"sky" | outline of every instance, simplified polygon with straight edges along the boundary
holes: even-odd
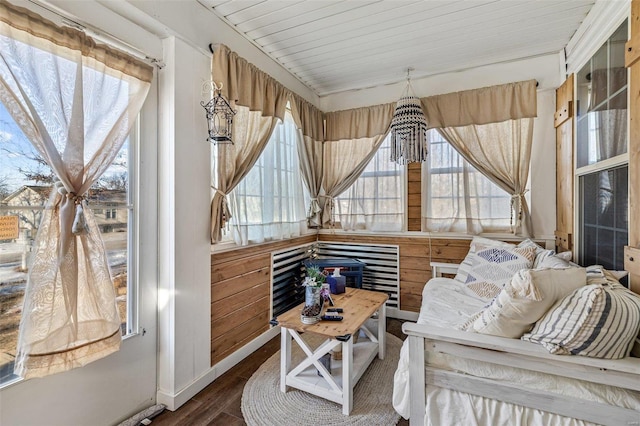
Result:
[[[35,169],[35,161],[30,160],[20,153],[33,154],[35,150],[7,111],[2,103],[0,103],[0,182],[4,180],[10,190],[14,190],[27,183],[32,183],[25,181],[24,177],[19,171],[20,168],[27,169]]]
[[[29,158],[37,156],[36,151],[0,101],[0,184],[3,182],[7,184],[9,191],[12,192],[24,185],[29,185],[36,184],[35,182],[26,180],[20,169],[27,170],[37,170],[39,166],[36,161]],[[128,148],[128,138],[124,144],[118,157],[115,162],[122,164],[126,164],[126,159]],[[113,165],[107,171],[104,175],[126,172],[126,167]]]

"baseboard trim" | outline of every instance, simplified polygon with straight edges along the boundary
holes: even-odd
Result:
[[[187,402],[212,382],[244,359],[280,333],[280,327],[274,327],[270,329],[207,370],[190,384],[176,393],[172,394],[159,390],[156,395],[157,403],[165,405],[169,411],[174,411]]]

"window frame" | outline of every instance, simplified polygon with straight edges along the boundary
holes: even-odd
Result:
[[[440,167],[433,169],[430,166],[430,157],[422,166],[421,175],[423,180],[421,194],[421,201],[422,209],[429,209],[430,192],[432,175],[459,175],[465,172],[465,167],[469,168],[468,173],[476,173],[490,185],[501,191],[501,189],[463,158],[439,132],[435,129],[429,129],[428,132],[433,132],[437,134],[437,138],[429,137],[429,153],[432,153],[432,145],[435,144],[447,146],[460,160],[460,166],[454,166]],[[431,231],[425,229],[424,216],[421,215],[422,232],[433,233],[450,236],[468,236],[473,234],[468,232],[454,231]],[[507,225],[504,230],[495,230],[480,233],[479,235],[494,237],[514,237],[513,233],[508,232],[507,228],[511,225]],[[503,191],[505,195],[500,197],[492,194],[473,196],[472,199],[483,200],[500,200],[504,198],[509,200],[509,210],[511,196],[505,191]],[[446,197],[436,197],[436,199],[442,199]],[[488,204],[492,206],[493,202]]]
[[[579,144],[578,121],[578,102],[574,102],[574,110],[575,116],[573,132],[575,136],[573,141],[574,161],[573,191],[574,215],[574,239],[573,250],[575,259],[583,259],[583,246],[585,238],[582,234],[584,213],[581,208],[582,196],[581,178],[587,175],[616,169],[624,166],[629,167],[629,142],[630,136],[627,132],[627,147],[626,152],[618,155],[578,167]],[[630,79],[630,70],[626,68],[627,77],[626,84],[622,87],[609,94],[611,80],[607,77],[607,85],[608,95],[606,99],[596,106],[601,106],[619,95],[625,89],[627,93],[627,128],[628,130],[630,117],[629,112],[630,89],[629,85]],[[609,44],[611,39],[626,21],[627,35],[630,35],[630,22],[626,17],[617,25],[602,44],[586,60],[575,72],[576,79],[583,69],[587,66],[602,47]],[[610,48],[607,48],[607,70],[611,70],[611,55]],[[576,83],[574,87],[574,99],[578,100],[578,88]],[[582,118],[589,120],[588,111]],[[630,217],[629,212],[626,217]]]
[[[211,252],[217,252],[271,243],[280,240],[280,238],[274,237],[259,241],[253,239],[249,239],[246,245],[237,244],[233,236],[233,230],[229,229],[228,231],[224,232],[221,241],[211,244]],[[295,155],[299,163],[299,156],[297,152],[298,146],[298,139],[300,131],[297,127],[289,104],[286,105],[285,117],[283,121],[277,123],[276,126],[284,125],[288,120],[288,124],[294,127],[293,132],[297,133],[296,138],[292,141],[285,142],[297,151],[291,155]],[[212,191],[217,185],[217,167],[219,163],[217,159],[218,153],[217,144],[211,144],[211,162],[212,166],[211,173]],[[305,222],[308,200],[310,199],[306,185],[302,182],[303,201],[302,210]],[[266,204],[273,210],[273,206],[281,204],[282,196],[278,196],[278,203],[275,196],[273,198],[269,198]],[[257,168],[262,169],[266,168],[259,163],[266,151],[266,146],[249,173]],[[305,227],[300,236],[312,234],[316,230]],[[264,201],[265,197],[253,194],[251,194],[246,197]],[[226,196],[231,197],[231,194],[238,189],[242,182]],[[298,164],[298,171],[300,179],[304,178]],[[275,137],[275,128],[267,144],[271,143],[271,138]],[[230,222],[226,225],[230,228],[236,226]],[[238,226],[251,226],[251,223],[245,223]],[[286,173],[292,173],[292,170],[285,170]],[[243,179],[247,178],[248,174]],[[231,200],[229,197],[229,204]]]
[[[408,169],[407,165],[400,165],[394,170],[368,171],[367,168],[376,161],[378,155],[384,155],[388,158],[390,158],[391,145],[389,139],[391,134],[387,134],[384,140],[361,174],[352,185],[341,194],[335,198],[336,210],[334,213],[337,219],[335,223],[341,232],[347,232],[384,234],[401,233],[407,232],[408,222],[408,210],[407,206],[408,196]],[[349,198],[345,195],[351,190],[353,186],[358,184],[358,180],[363,179],[375,179],[376,183],[374,186],[375,190],[373,195],[369,197],[363,198],[363,200],[380,200],[379,193],[380,187],[379,178],[390,177],[395,177],[399,177],[402,183],[402,187],[398,197],[385,197],[384,200],[396,200],[400,199],[402,207],[402,225],[400,230],[396,231],[374,230],[360,228],[361,224],[359,222],[356,229],[344,229],[340,220],[339,206],[341,202],[348,202]]]
[[[139,198],[140,150],[141,125],[140,120],[141,111],[134,124],[128,137],[127,150],[127,189],[126,206],[121,206],[127,210],[127,231],[126,251],[127,277],[126,328],[122,334],[123,342],[140,334],[139,320],[140,316],[139,296],[140,290],[138,268],[139,259],[140,235],[138,228],[140,217],[138,203]],[[34,206],[10,206],[0,205],[0,212],[21,210],[34,211],[45,211],[46,199],[45,204]],[[21,382],[24,379],[12,375],[8,380],[0,383],[0,390]],[[118,206],[105,205],[99,206],[98,210],[102,209],[106,212],[110,211],[115,212]],[[32,245],[36,235],[30,235]],[[156,108],[155,101],[152,101],[153,105],[147,108]],[[88,205],[91,209],[91,201]]]

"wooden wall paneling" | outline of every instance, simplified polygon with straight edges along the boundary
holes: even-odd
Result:
[[[556,92],[556,104],[557,110],[555,114],[556,140],[556,235],[562,235],[569,236],[564,240],[570,243],[573,232],[573,223],[574,211],[573,207],[574,193],[573,183],[574,179],[574,143],[573,139],[574,115],[573,95],[574,91],[574,75],[570,75]],[[567,246],[557,246],[556,250],[561,251],[574,249],[571,244]]]
[[[293,239],[235,249],[212,254],[211,267],[211,361],[214,365],[269,329],[271,269],[271,252],[277,250],[309,243],[316,241],[316,234]]]
[[[270,275],[271,267],[268,266],[231,279],[211,283],[211,302],[216,302],[253,287],[265,282],[270,282]]]
[[[233,333],[226,333],[217,338],[212,340],[212,348],[211,353],[212,365],[214,365],[262,334],[269,330],[268,306],[266,310],[261,312],[256,315],[252,321],[245,322],[235,328]]]
[[[269,253],[290,247],[293,247],[309,243],[315,242],[317,238],[316,233],[287,240],[278,241],[244,247],[240,247],[214,253],[211,258],[212,267],[224,263],[234,260],[246,258],[256,254]]]
[[[628,61],[627,65],[630,69],[629,91],[630,95],[629,100],[629,162],[628,166],[629,180],[629,247],[640,247],[640,218],[638,214],[640,206],[640,61],[637,60],[638,56],[632,59],[627,55]],[[640,39],[640,0],[631,0],[631,36],[627,48],[628,55],[630,47],[633,51],[640,51],[640,45],[637,44]],[[630,273],[629,278],[631,290],[640,294],[640,274]]]
[[[409,163],[407,167],[408,177],[408,189],[407,212],[407,231],[421,231],[421,163],[415,162],[413,163]]]
[[[260,253],[252,256],[218,264],[212,270],[212,274],[211,279],[212,283],[228,280],[228,279],[239,276],[270,266],[270,257],[269,253]]]
[[[268,295],[260,298],[251,303],[246,304],[220,318],[220,321],[212,321],[212,339],[216,339],[227,334],[240,334],[236,332],[236,327],[248,322],[260,315],[264,311],[268,316],[269,308],[269,301]],[[268,321],[262,325],[268,325]]]
[[[259,300],[269,296],[270,292],[270,281],[268,280],[257,285],[242,291],[237,292],[230,296],[212,303],[211,310],[211,315],[212,321],[221,320],[231,314],[247,306],[251,306]]]

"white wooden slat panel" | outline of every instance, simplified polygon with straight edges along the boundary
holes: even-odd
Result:
[[[406,75],[406,71],[399,67],[396,61],[395,67],[393,63],[384,67],[378,65],[374,71],[375,63],[371,66],[370,71],[363,73],[360,65],[348,68],[340,66],[338,70],[323,73],[321,77],[316,78],[312,76],[308,77],[300,76],[301,80],[314,81],[313,85],[309,84],[321,95],[360,88],[360,81],[364,80],[372,86],[389,84],[403,80]],[[417,70],[412,73],[413,79],[436,74],[460,71],[464,69],[491,64],[506,62],[517,59],[557,52],[555,42],[543,45],[538,45],[541,51],[537,53],[528,49],[516,56],[509,50],[499,50],[493,55],[487,53],[480,57],[475,57],[461,64],[459,55],[455,55],[449,58],[439,58],[435,56],[433,60],[421,61],[412,60],[411,65]],[[469,55],[477,55],[479,52],[470,50]],[[424,72],[425,69],[436,70]]]
[[[554,1],[498,0],[453,1],[449,0],[316,0],[312,1],[290,0],[197,0],[216,14],[222,17],[241,33],[291,72],[319,95],[403,81],[406,67],[415,67],[413,78],[541,55],[561,50],[585,18],[596,0],[558,0]]]
[[[215,7],[215,12],[220,16],[225,18],[228,16],[238,12],[255,6],[261,3],[266,3],[268,0],[233,0],[235,1],[226,2],[219,5]]]
[[[492,2],[482,1],[467,2],[461,1],[456,2],[436,2],[432,4],[426,1],[427,7],[423,6],[417,8],[412,13],[411,9],[402,9],[404,13],[391,20],[379,15],[373,15],[370,19],[368,24],[357,23],[354,27],[347,27],[351,30],[343,35],[342,40],[351,40],[359,37],[365,39],[370,36],[373,40],[380,32],[386,31],[389,34],[400,34],[406,37],[413,37],[413,34],[407,31],[407,25],[414,24],[413,31],[421,31],[421,29],[428,25],[430,20],[435,20],[439,17],[443,17],[466,10],[489,5]],[[282,40],[286,38],[290,38],[297,34],[304,34],[303,29],[293,29],[271,36],[255,39],[261,45],[269,45],[272,39]],[[447,20],[448,27],[452,26],[451,21]],[[493,6],[494,10],[497,6]]]
[[[406,68],[404,71],[395,67],[387,67],[383,69],[375,75],[368,73],[363,74],[362,72],[336,73],[335,78],[325,83],[314,82],[314,84],[307,84],[321,96],[339,92],[358,89],[362,87],[362,81],[366,81],[371,86],[378,86],[396,83],[399,81],[403,81],[406,75]],[[501,56],[493,57],[484,59],[478,58],[471,62],[465,62],[462,66],[457,58],[445,63],[440,62],[434,63],[425,63],[423,67],[432,67],[438,70],[433,72],[420,74],[416,73],[414,79],[427,76],[452,72],[458,72],[470,68],[512,61],[513,57],[507,51]],[[546,54],[556,51],[547,49]],[[532,57],[527,55],[520,58]],[[415,66],[420,67],[421,63]],[[392,78],[388,77],[391,74]]]
[[[547,41],[541,40],[532,47],[528,36],[520,34],[516,31],[512,33],[503,33],[474,40],[462,40],[450,45],[437,45],[408,46],[388,52],[382,46],[380,50],[372,49],[362,49],[362,56],[355,57],[355,53],[348,55],[337,55],[332,58],[326,58],[324,62],[313,62],[308,64],[308,70],[294,65],[284,65],[301,78],[314,77],[318,83],[334,80],[330,73],[339,73],[343,75],[352,70],[365,70],[369,73],[380,67],[388,65],[398,68],[410,66],[415,68],[414,77],[424,73],[441,72],[435,65],[440,61],[444,61],[450,58],[455,58],[459,66],[463,68],[477,59],[491,63],[495,62],[497,58],[490,56],[496,52],[502,61],[508,59],[505,54],[513,59],[559,51],[560,47],[555,40]],[[508,43],[502,38],[504,34],[509,34]],[[426,67],[418,66],[425,63]],[[338,64],[340,69],[335,69]]]
[[[334,46],[338,50],[352,43],[352,39],[359,34],[370,34],[372,25],[376,27],[378,32],[387,22],[399,19],[406,18],[408,12],[413,9],[410,5],[405,8],[395,8],[383,11],[373,16],[359,18],[355,18],[349,21],[348,25],[333,25],[324,29],[313,30],[309,32],[302,33],[298,36],[273,44],[268,44],[264,46],[265,50],[274,58],[283,59],[290,57],[295,57],[296,54],[324,46]]]
[[[305,25],[304,30],[284,32],[280,33],[278,39],[274,44],[266,43],[266,39],[260,40],[263,47],[275,57],[302,51],[318,46],[350,39],[356,30],[363,29],[367,32],[371,32],[372,27],[378,30],[382,24],[425,11],[434,7],[430,2],[420,1],[413,3],[407,3],[403,2],[398,5],[393,2],[379,2],[367,8],[367,15],[363,15],[360,9],[353,10],[330,18],[316,20]],[[285,46],[283,49],[278,46]]]
[[[557,24],[560,14],[550,13],[546,10],[527,15],[527,19],[523,22],[519,12],[509,19],[505,16],[501,21],[490,16],[494,14],[491,9],[481,10],[477,7],[474,14],[465,10],[466,17],[460,19],[454,29],[448,22],[439,22],[431,26],[428,30],[424,30],[425,24],[419,20],[403,26],[401,32],[396,28],[380,29],[374,34],[353,35],[349,40],[344,42],[337,53],[333,45],[327,45],[305,51],[290,57],[284,56],[276,58],[282,63],[299,62],[303,60],[306,66],[311,67],[324,63],[332,58],[345,57],[363,56],[371,51],[387,48],[395,51],[397,47],[408,46],[419,43],[427,44],[433,44],[441,41],[448,46],[454,40],[476,41],[488,36],[500,35],[506,33],[518,33],[531,38],[537,42],[544,41],[546,31],[540,32],[539,27],[555,29],[564,27],[549,24],[550,21]],[[568,38],[558,42],[558,51],[568,42]],[[508,37],[504,34],[504,41],[508,42]],[[467,31],[460,31],[459,28],[467,28]],[[405,32],[413,35],[409,39]],[[406,43],[407,39],[411,40],[412,44]],[[480,19],[483,25],[477,25]],[[295,67],[289,67],[295,73]],[[540,17],[540,21],[533,19]],[[569,19],[572,23],[574,18]],[[473,33],[473,37],[468,36]]]
[[[363,8],[371,2],[353,1],[338,2],[340,3],[331,4],[327,7],[299,15],[293,18],[280,21],[269,26],[246,32],[247,37],[254,39],[259,45],[263,45],[261,39],[274,34],[278,34],[292,28],[297,28],[302,26],[307,23],[331,16],[336,16],[352,9],[358,9]]]
[[[309,2],[291,1],[284,1],[286,7],[276,10],[271,10],[267,12],[263,12],[260,16],[255,16],[252,18],[247,18],[237,24],[237,29],[242,32],[252,31],[273,25],[283,20],[291,19],[295,19],[300,15],[317,11],[328,6],[328,2],[316,1]]]
[[[209,8],[213,8],[229,2],[233,0],[199,0],[200,3]]]
[[[396,37],[381,41],[374,46],[360,46],[356,48],[345,48],[331,55],[321,56],[303,61],[298,59],[291,63],[281,61],[287,68],[301,77],[305,77],[305,71],[308,70],[316,75],[324,75],[325,72],[335,68],[335,64],[339,64],[343,71],[353,66],[363,69],[384,62],[399,62],[403,66],[412,66],[420,71],[413,63],[425,60],[431,63],[434,59],[438,60],[441,55],[454,56],[468,60],[473,58],[480,57],[487,60],[486,55],[492,51],[505,52],[515,45],[522,46],[533,55],[550,52],[540,51],[540,46],[550,43],[553,47],[550,51],[559,51],[563,45],[556,40],[563,38],[567,40],[571,36],[562,30],[567,22],[563,20],[554,20],[558,25],[552,31],[546,30],[547,37],[539,36],[536,43],[532,45],[530,33],[521,31],[516,27],[509,30],[504,29],[483,35],[478,34],[473,38],[443,34],[442,39],[434,39],[422,42],[418,40],[410,44],[404,45],[399,45]],[[545,30],[545,24],[540,24],[532,27],[533,33]],[[465,51],[471,53],[470,57],[464,56]],[[296,65],[304,63],[304,67]]]

